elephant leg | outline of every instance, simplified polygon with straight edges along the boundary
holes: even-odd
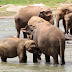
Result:
[[[27,61],[27,56],[24,57],[20,58],[19,57],[19,62],[22,63],[26,63]]]
[[[65,32],[66,35],[66,24],[64,18],[63,20],[63,24]]]
[[[3,56],[1,56],[1,60],[4,62],[7,62],[7,58]]]
[[[50,56],[45,54],[45,58],[46,62],[50,62]]]
[[[72,36],[72,28],[70,28],[70,33]]]
[[[64,54],[60,57],[61,59],[61,65],[64,65],[65,64],[64,55]]]
[[[23,34],[24,38],[27,38],[27,35],[24,31]]]
[[[58,64],[58,55],[53,55],[54,66],[56,64]]]
[[[17,30],[17,36],[19,39],[20,35],[20,30]]]
[[[23,52],[24,57],[23,55],[23,61],[26,62],[27,62],[27,58],[26,51],[24,48],[24,54]]]
[[[37,54],[33,53],[33,61],[34,63],[37,62]]]
[[[25,49],[22,54],[22,52],[18,55],[19,59],[19,62],[22,63],[26,63],[27,62],[27,58],[26,51]]]

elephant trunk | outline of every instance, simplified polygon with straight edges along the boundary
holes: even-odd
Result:
[[[58,28],[59,26],[59,17],[60,16],[56,15],[56,24]]]
[[[54,20],[53,15],[50,21],[51,24],[54,25]]]
[[[68,15],[65,15],[64,19],[66,27],[65,31],[66,29],[65,33],[69,34],[68,33],[68,31],[69,23],[68,25],[69,20],[67,16]]]
[[[68,22],[66,22],[66,32],[68,35]]]

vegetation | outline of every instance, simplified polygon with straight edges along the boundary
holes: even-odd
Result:
[[[37,4],[41,3],[49,6],[52,6],[62,2],[62,3],[68,1],[66,0],[0,0],[0,5],[15,4],[18,5],[27,5],[37,3]]]
[[[59,6],[60,3],[63,3],[72,2],[72,0],[0,0],[0,6],[9,4],[20,5],[25,5],[38,4],[42,4],[52,7],[55,11],[56,9],[56,7]],[[0,16],[11,16],[16,14],[16,12],[7,11],[6,9],[9,7],[0,7]]]

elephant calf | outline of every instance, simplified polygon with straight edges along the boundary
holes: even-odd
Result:
[[[33,62],[37,62],[37,58],[41,58],[39,56],[41,55],[38,55],[39,51],[38,48],[36,48],[35,42],[32,40],[23,39],[12,37],[7,37],[9,38],[4,38],[4,39],[0,41],[0,52],[1,60],[5,62],[7,61],[7,58],[12,58],[18,56],[19,57],[19,61],[20,63],[27,62],[27,59],[26,50],[32,53],[33,53]]]
[[[70,34],[72,31],[72,13],[70,13],[64,16],[64,17],[66,25],[66,31],[67,35],[69,32],[68,31],[70,27]]]

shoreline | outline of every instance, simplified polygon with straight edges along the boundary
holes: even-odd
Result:
[[[2,17],[1,15],[0,18],[1,19],[14,18],[15,18],[16,13],[18,12],[20,8],[27,7],[27,6],[17,5],[11,4],[7,4],[9,5],[4,5],[0,7],[0,13],[2,13]],[[72,5],[70,2],[70,4],[68,3],[62,4],[64,3],[60,3],[60,6],[55,6],[53,8],[45,5],[43,4],[37,4],[29,5],[29,6],[33,6],[46,7],[44,8],[48,7],[46,8],[51,8],[54,18],[56,14],[56,11],[57,7],[59,7],[65,5]],[[3,15],[4,12],[9,12],[13,12],[15,13],[10,15],[9,13],[8,13],[9,15],[10,16],[7,16]],[[5,8],[5,10],[2,9]]]
[[[0,17],[0,19],[12,19],[16,17],[14,16],[4,16]]]

